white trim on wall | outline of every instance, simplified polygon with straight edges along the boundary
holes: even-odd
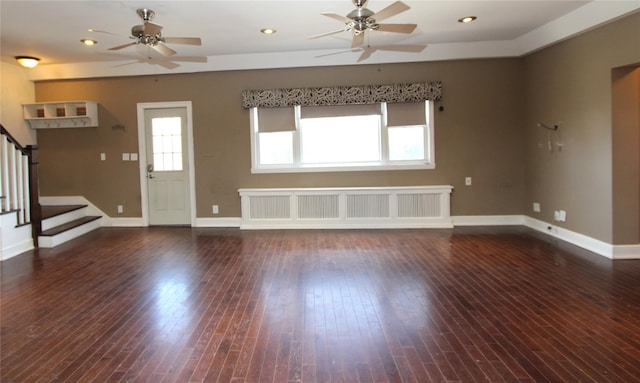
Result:
[[[201,227],[224,228],[240,228],[242,220],[240,217],[226,217],[222,218],[196,218],[196,227]]]
[[[452,216],[453,226],[516,226],[521,225],[577,246],[597,254],[613,260],[640,260],[640,244],[614,245],[554,225],[528,216],[520,215],[498,215],[496,216]],[[104,218],[100,221],[102,226],[125,227],[139,227],[146,226],[142,217],[111,218],[82,196],[68,196],[66,197],[40,197],[41,204],[50,205],[83,204],[88,205],[88,212],[92,215],[99,215]],[[242,221],[242,217],[224,217],[222,218],[196,218],[193,227],[230,228],[240,228]],[[3,260],[15,256],[14,252],[2,253]],[[30,250],[26,246],[23,251]]]

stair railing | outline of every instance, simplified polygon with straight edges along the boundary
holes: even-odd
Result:
[[[34,244],[37,248],[37,238],[41,231],[41,207],[39,203],[38,180],[38,149],[37,145],[22,146],[0,123],[0,131],[2,138],[0,145],[0,197],[0,213],[16,211],[18,215],[18,225],[31,224]]]

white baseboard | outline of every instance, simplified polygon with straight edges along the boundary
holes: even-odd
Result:
[[[211,227],[226,228],[224,227],[233,228],[239,228],[241,224],[241,218],[229,217],[223,218],[196,218],[196,227]]]
[[[528,216],[520,215],[508,215],[506,216],[452,216],[454,226],[475,226],[508,225],[522,225],[580,247],[610,259],[640,259],[640,244],[624,245],[613,245],[593,238]]]
[[[2,249],[1,253],[1,257],[0,261],[4,261],[14,257],[24,252],[34,249],[33,239],[30,238],[10,245]]]
[[[34,247],[34,242],[32,236],[32,228],[30,224],[27,225],[17,226],[17,214],[13,213],[0,215],[0,262],[14,257],[26,251],[32,250]]]
[[[524,225],[524,216],[518,215],[503,215],[501,216],[453,216],[452,218],[454,226],[497,226],[520,225]]]
[[[635,259],[640,259],[640,244],[635,245],[614,245],[613,250],[613,259],[628,259],[626,260]]]
[[[110,218],[110,226],[115,227],[143,227],[144,225],[142,217],[124,217],[122,218]]]
[[[572,244],[613,260],[622,259],[640,259],[640,244],[620,245],[613,245],[573,231],[524,215],[500,215],[496,216],[451,216],[453,226],[499,226],[522,225]],[[87,204],[89,209],[89,214],[102,216],[102,226],[127,227],[144,227],[142,217],[122,218],[111,218],[83,197],[71,197],[39,197],[42,204],[60,205],[69,204]],[[241,217],[225,217],[223,218],[195,218],[196,227],[241,228],[242,221]],[[263,227],[251,227],[251,229],[273,229],[274,227],[267,225]],[[6,258],[4,250],[1,257]],[[347,229],[356,227],[343,227]]]
[[[558,226],[526,216],[524,216],[524,225],[528,227],[551,236],[593,252],[610,259],[640,259],[640,244],[628,245],[614,245]]]

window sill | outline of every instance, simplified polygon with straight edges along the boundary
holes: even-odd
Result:
[[[426,170],[435,169],[435,163],[426,163],[428,164],[396,165],[381,165],[345,166],[334,166],[330,167],[322,166],[315,166],[299,167],[293,168],[289,167],[251,168],[251,174],[280,173],[302,173],[325,172],[345,172],[368,171],[384,171],[407,170]]]

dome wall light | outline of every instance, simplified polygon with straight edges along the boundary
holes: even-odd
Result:
[[[92,46],[98,43],[96,40],[90,39],[82,39],[80,40],[84,45],[91,46]]]
[[[26,68],[33,68],[37,66],[39,62],[40,59],[35,57],[29,56],[16,56],[15,58],[18,63],[22,66]]]
[[[458,22],[463,23],[468,23],[472,22],[478,18],[475,16],[468,16],[458,19]]]

